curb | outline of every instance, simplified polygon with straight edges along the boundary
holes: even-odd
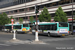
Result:
[[[42,41],[34,41],[34,40],[30,43],[33,44],[48,44]]]
[[[36,41],[32,40],[34,41],[25,40],[25,41],[17,39],[12,39],[8,41],[7,42],[7,43],[14,44],[48,44],[42,41]]]

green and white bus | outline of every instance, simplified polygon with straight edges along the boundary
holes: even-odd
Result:
[[[38,22],[38,33],[40,34],[44,34],[50,36],[64,36],[69,35],[69,23],[65,22]],[[37,23],[33,24],[33,27],[32,30],[33,28],[32,33],[35,34],[36,28],[36,24]]]
[[[27,24],[13,24],[13,31],[16,30],[16,32],[29,32],[30,28],[30,26],[27,22]],[[5,24],[5,28],[4,31],[11,32],[12,30],[12,24]]]

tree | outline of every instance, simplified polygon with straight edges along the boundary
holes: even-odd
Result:
[[[69,19],[65,16],[67,16],[66,12],[65,14],[61,7],[60,5],[59,8],[56,10],[54,20],[56,22],[67,22],[68,20]]]
[[[30,18],[30,22],[33,23],[34,19],[32,15]]]
[[[6,13],[2,13],[4,14],[0,14],[0,25],[4,25],[9,23],[10,19],[9,21],[9,18],[8,18]]]
[[[74,19],[75,21],[75,16]]]
[[[73,15],[75,16],[75,13]],[[75,19],[75,18],[74,16],[74,21]]]
[[[59,16],[58,15],[57,11],[55,14],[54,21],[56,22],[60,22],[61,21]]]
[[[39,16],[39,21],[42,22],[42,21],[49,22],[51,21],[51,17],[49,13],[47,8],[45,6],[42,12],[41,10],[41,14]]]
[[[19,21],[20,24],[24,23],[23,22],[23,18],[20,18]]]

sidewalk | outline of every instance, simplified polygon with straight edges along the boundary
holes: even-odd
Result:
[[[27,34],[32,34],[32,32],[28,32]]]
[[[14,33],[6,32],[0,31],[0,34],[12,34]],[[25,33],[28,34],[32,34],[32,32],[27,32],[29,33]],[[17,32],[17,34],[18,34],[18,33]]]
[[[8,41],[6,41],[6,43],[11,44],[48,44],[42,41],[38,41],[30,40],[32,41],[28,40],[22,40],[16,39],[12,39]]]
[[[75,35],[67,35],[69,36],[65,36],[68,37],[75,37]]]
[[[14,33],[9,33],[0,31],[0,34],[12,34]]]

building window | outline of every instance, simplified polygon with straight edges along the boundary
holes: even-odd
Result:
[[[34,7],[30,7],[29,10],[34,10],[35,8]]]
[[[17,13],[17,10],[14,10],[14,13]]]
[[[24,12],[24,9],[19,9],[20,12]]]
[[[13,13],[13,11],[10,11],[10,13]]]
[[[25,8],[25,11],[28,11],[28,8]]]
[[[8,12],[4,12],[7,14],[9,14],[9,10]]]
[[[25,17],[26,20],[28,20],[28,17]]]

